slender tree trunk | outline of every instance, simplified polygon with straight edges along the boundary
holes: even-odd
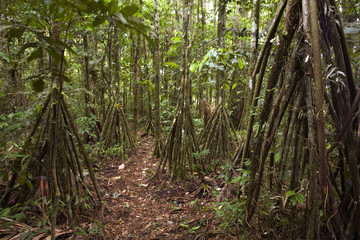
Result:
[[[257,53],[258,45],[259,31],[260,11],[260,0],[253,0],[253,4],[252,17],[253,20],[252,25],[252,30],[251,28],[252,34],[251,38],[250,55],[249,72],[249,76],[252,76],[252,73],[254,69],[256,62]],[[252,91],[253,87],[253,79],[250,78],[249,87],[250,91]]]
[[[52,66],[52,78],[54,86],[59,90],[55,91],[54,97],[55,103],[53,109],[53,119],[52,123],[50,127],[50,136],[51,138],[49,142],[50,146],[49,150],[50,176],[51,185],[53,186],[52,193],[53,205],[54,203],[53,210],[54,208],[51,218],[51,239],[55,239],[55,234],[56,220],[58,208],[58,202],[60,197],[60,193],[58,185],[57,174],[57,163],[59,134],[61,125],[60,110],[61,95],[63,82],[61,77],[62,67],[55,63]],[[60,22],[53,22],[52,36],[55,41],[60,41]],[[61,49],[57,46],[57,51],[61,54]]]
[[[226,15],[226,1],[224,0],[219,0],[218,21],[217,36],[218,40],[217,45],[218,45],[218,49],[222,49],[225,48],[225,35]],[[216,98],[215,105],[217,106],[219,105],[221,100],[223,100],[225,96],[224,95],[225,93],[222,88],[223,84],[225,81],[225,69],[221,70],[220,69],[217,71],[216,78]]]
[[[119,49],[119,28],[115,23],[114,26],[114,53],[115,71],[115,76],[114,78],[116,86],[116,96],[115,101],[119,102],[122,100],[120,96],[120,68]]]
[[[287,4],[287,0],[283,0],[280,4],[278,10],[276,14],[275,20],[269,32],[263,45],[252,74],[251,78],[254,79],[255,84],[254,93],[251,99],[251,111],[255,111],[257,107],[258,101],[258,96],[259,96],[263,80],[265,74],[265,70],[268,58],[270,54],[271,45],[272,45],[271,41],[274,37],[277,29],[279,25],[283,12]],[[241,166],[245,159],[249,157],[249,151],[250,143],[253,133],[254,115],[250,111],[247,123],[247,130],[246,135],[241,162]],[[256,78],[258,74],[260,75]],[[278,72],[275,73],[278,74]]]
[[[134,94],[134,100],[133,119],[133,128],[135,136],[137,135],[138,127],[138,122],[139,96],[139,70],[138,63],[140,52],[140,48],[141,38],[138,34],[136,46],[136,51],[134,61],[134,90],[133,88]]]
[[[91,90],[90,87],[90,76],[89,61],[89,57],[90,51],[89,53],[88,38],[88,33],[86,32],[84,33],[83,34],[83,41],[85,54],[84,59],[84,84],[86,92],[85,93],[85,115],[86,117],[90,117],[90,109],[89,104],[90,106],[90,96],[89,94]]]
[[[154,52],[154,67],[155,71],[154,88],[154,99],[155,107],[154,111],[155,125],[155,143],[153,155],[159,158],[161,154],[161,134],[160,111],[160,70],[159,47],[159,22],[158,1],[154,0],[154,16],[155,14],[154,24],[155,40],[154,38],[155,43]]]
[[[318,14],[319,14],[317,2],[315,1],[309,1],[311,32],[312,65],[314,77],[315,85],[315,108],[317,132],[317,143],[318,153],[320,161],[320,183],[322,192],[321,193],[324,201],[327,193],[327,183],[328,173],[327,164],[325,156],[325,122],[323,109],[324,103],[324,88],[322,78],[322,68],[320,40],[320,34]]]

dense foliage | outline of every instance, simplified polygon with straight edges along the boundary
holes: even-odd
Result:
[[[360,137],[359,106],[360,52],[357,45],[360,34],[359,16],[360,4],[353,1],[263,0],[246,1],[220,0],[149,1],[87,0],[3,0],[0,4],[0,139],[0,217],[42,228],[48,221],[52,223],[51,235],[54,239],[56,221],[66,222],[73,227],[80,212],[102,204],[95,177],[94,166],[115,158],[126,159],[137,150],[136,140],[148,134],[156,137],[153,155],[159,159],[157,174],[169,174],[172,180],[213,176],[219,183],[214,209],[221,222],[219,228],[229,236],[242,236],[320,239],[335,236],[340,239],[360,238],[360,209],[357,205],[360,197]]]

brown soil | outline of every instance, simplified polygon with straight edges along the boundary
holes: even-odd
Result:
[[[97,235],[96,238],[107,239],[221,239],[216,233],[217,225],[212,206],[213,199],[207,195],[202,195],[203,189],[200,180],[190,180],[178,182],[171,181],[167,175],[160,175],[153,179],[158,163],[158,159],[152,158],[153,139],[147,136],[138,143],[137,153],[130,157],[126,162],[122,161],[113,161],[101,169],[98,175],[98,183],[105,203],[100,211],[94,213],[93,219],[99,219],[102,226],[102,236]]]

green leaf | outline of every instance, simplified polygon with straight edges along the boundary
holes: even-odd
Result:
[[[23,28],[16,28],[14,27],[9,29],[5,36],[6,37],[8,42],[10,42],[15,38],[21,39],[19,38],[21,38],[23,34],[25,29]]]
[[[60,52],[53,47],[54,46],[58,47],[56,48],[59,49],[63,49],[65,44],[65,49],[74,54],[75,54],[75,51],[67,44],[66,44],[62,41],[53,39],[52,37],[48,37],[40,36],[38,35],[39,38],[43,39],[50,45],[47,50],[50,48],[54,50],[55,51]],[[61,55],[60,53],[59,55]]]
[[[239,67],[240,69],[244,69],[242,68],[244,67],[242,59],[238,59]]]
[[[24,185],[26,181],[26,177],[24,175],[20,175],[22,176],[19,176],[18,181],[19,185],[22,186]]]
[[[94,29],[96,27],[99,25],[103,24],[106,20],[108,18],[101,16],[96,16],[92,24]]]
[[[0,57],[5,61],[8,63],[10,63],[10,59],[9,58],[5,53],[1,52],[0,53]]]
[[[295,198],[297,202],[302,203],[306,202],[305,201],[305,196],[302,194],[301,193],[297,193],[296,195],[295,193]]]
[[[108,7],[108,11],[111,15],[112,14],[116,12],[118,12],[118,5],[119,1],[117,0],[113,0],[109,3]]]
[[[118,18],[115,18],[115,20],[119,27],[123,27],[123,25],[128,25],[128,23],[126,19],[123,15],[122,13],[118,13],[114,15]]]
[[[240,182],[240,181],[242,178],[242,176],[238,176],[234,177],[230,183],[236,183]]]
[[[195,72],[197,65],[198,64],[194,63],[190,65],[190,70],[191,72]]]
[[[6,216],[11,212],[11,208],[5,208],[0,214],[0,218],[4,217],[8,217]]]
[[[80,231],[76,232],[75,233],[75,234],[85,236],[89,235],[88,234],[84,229],[80,227],[75,227],[78,228],[76,229]]]
[[[173,62],[167,62],[163,64],[167,67],[171,67],[175,69],[179,68],[179,65]]]
[[[37,49],[31,53],[29,57],[27,58],[27,62],[31,62],[33,60],[40,58],[42,55],[42,50],[39,48]]]
[[[291,191],[286,192],[286,197],[290,197],[295,195],[295,192],[293,190],[289,190]]]
[[[108,10],[106,6],[105,5],[104,1],[102,0],[98,1],[100,0],[96,1],[95,0],[98,9],[103,13],[105,14]]]
[[[120,10],[120,13],[126,18],[130,16],[132,16],[140,10],[139,6],[135,4],[131,4],[126,6]]]
[[[37,47],[39,44],[38,42],[31,42],[23,44],[19,50],[18,49],[17,55],[19,55],[23,53],[26,49],[31,48]]]
[[[38,93],[43,91],[45,86],[45,84],[43,80],[41,79],[39,79],[32,82],[32,87],[34,91]]]
[[[6,171],[3,176],[2,179],[3,182],[7,182],[8,180],[9,175],[7,171]]]
[[[34,188],[30,180],[28,179],[26,179],[26,183],[30,190],[34,190],[32,189]]]
[[[174,37],[170,39],[172,40],[174,44],[179,43],[183,42],[182,41],[181,37],[177,36]]]
[[[144,23],[130,19],[127,19],[128,24],[125,24],[132,29],[136,31],[140,34],[144,36],[148,43],[153,47],[155,46],[154,40],[147,34],[148,30]]]
[[[180,223],[180,226],[187,228],[189,228],[189,225],[182,223]]]
[[[67,82],[71,82],[71,80],[68,76],[64,75],[63,74],[64,81]]]
[[[50,46],[51,47],[47,47],[46,49],[50,56],[58,63],[60,63],[61,59],[61,54],[54,48]]]
[[[201,226],[196,226],[192,228],[191,231],[195,231],[199,229]]]

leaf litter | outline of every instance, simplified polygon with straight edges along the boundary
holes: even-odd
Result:
[[[156,171],[158,160],[152,157],[152,153],[154,140],[149,136],[141,140],[137,153],[133,155],[125,161],[114,160],[107,165],[119,167],[111,167],[112,171],[100,171],[97,176],[99,186],[104,203],[101,209],[94,210],[94,219],[88,220],[100,220],[102,236],[91,236],[91,239],[179,239],[223,239],[217,230],[219,223],[212,208],[212,204],[215,200],[212,196],[200,197],[196,194],[202,186],[201,181],[193,178],[179,182],[177,181],[171,181],[168,175],[160,175],[153,179],[153,177]]]

